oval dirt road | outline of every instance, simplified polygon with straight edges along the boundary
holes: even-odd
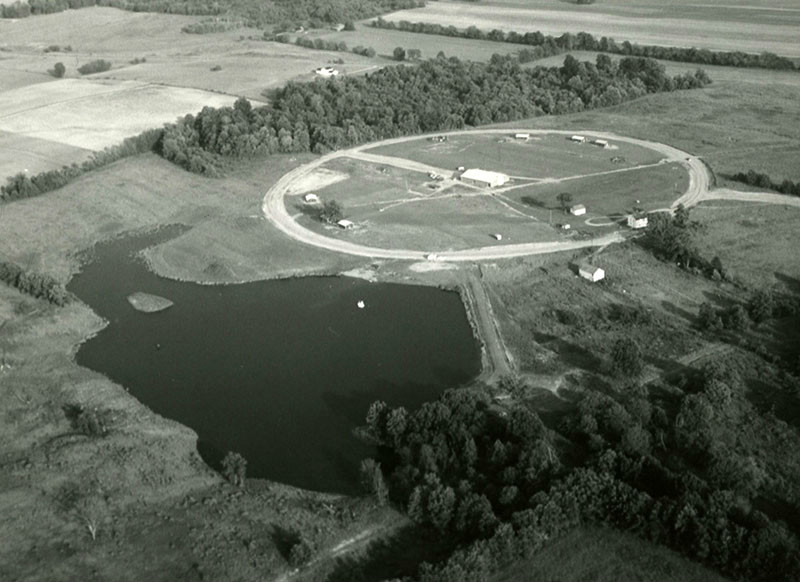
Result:
[[[425,139],[426,135],[415,135],[375,142],[349,149],[333,152],[295,169],[282,176],[267,192],[263,200],[262,209],[265,217],[276,227],[294,240],[331,251],[352,255],[373,258],[421,261],[434,253],[439,261],[475,261],[500,259],[602,246],[625,240],[621,232],[615,232],[602,237],[579,241],[555,241],[481,247],[455,251],[395,249],[366,246],[328,237],[307,229],[296,222],[286,210],[284,198],[294,181],[300,179],[330,160],[377,147],[421,139]],[[627,137],[605,132],[585,131],[514,129],[502,129],[464,130],[438,133],[434,135],[506,134],[525,133],[539,135],[550,134],[563,135],[582,134],[603,139],[627,142],[654,150],[664,155],[668,161],[680,162],[688,171],[690,179],[686,192],[671,205],[674,209],[679,203],[688,206],[695,204],[706,194],[710,180],[707,168],[701,161],[690,154],[665,144]]]

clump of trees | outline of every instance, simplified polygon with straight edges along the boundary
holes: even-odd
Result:
[[[626,58],[613,67],[599,58],[598,63],[580,62],[568,55],[562,67],[523,68],[512,58],[495,55],[489,63],[477,63],[441,58],[424,61],[415,67],[390,67],[364,76],[288,84],[273,96],[271,106],[253,108],[242,98],[233,107],[216,109],[206,108],[195,116],[188,116],[177,123],[166,126],[160,150],[164,157],[191,171],[212,175],[221,172],[221,156],[243,157],[284,152],[325,152],[379,139],[522,119],[545,114],[560,114],[616,104],[650,93],[705,86],[709,81],[702,72],[671,77],[665,74],[664,67],[649,59]]]
[[[800,313],[800,300],[791,296],[777,294],[769,289],[760,289],[752,292],[745,303],[735,303],[723,308],[716,308],[711,302],[705,302],[699,306],[698,323],[700,329],[710,331],[728,330],[733,331],[742,331],[753,325],[757,326],[767,321],[795,315]]]
[[[433,23],[401,21],[389,21],[379,18],[371,23],[373,27],[411,32],[525,45],[533,48],[520,53],[520,60],[531,61],[572,51],[589,51],[711,65],[789,70],[794,70],[798,68],[791,59],[767,52],[752,54],[739,51],[719,52],[705,49],[670,47],[633,44],[628,41],[617,43],[613,38],[603,37],[599,39],[586,32],[568,33],[555,37],[538,32],[521,33],[513,31],[508,32],[496,29],[487,32],[472,25],[465,29]]]
[[[768,189],[789,195],[800,196],[800,181],[796,182],[786,179],[780,182],[775,181],[767,174],[757,172],[751,169],[746,172],[735,173],[731,178],[736,181],[744,183],[748,185],[764,189]]]
[[[58,306],[62,306],[69,302],[71,297],[63,285],[48,275],[27,271],[15,263],[0,260],[0,280],[21,292],[36,298],[41,299]]]
[[[54,68],[48,71],[51,75],[57,78],[63,78],[66,72],[66,69],[64,64],[60,62],[54,64]]]
[[[84,64],[77,69],[80,74],[84,75],[93,74],[110,70],[112,66],[111,62],[101,59],[97,59]]]
[[[344,210],[340,203],[335,200],[326,200],[318,209],[318,216],[320,221],[329,224],[334,224],[341,220],[342,220]]]
[[[243,24],[238,20],[231,20],[227,18],[222,19],[216,18],[205,20],[188,24],[181,28],[182,32],[190,34],[207,34],[220,33],[241,28]]]

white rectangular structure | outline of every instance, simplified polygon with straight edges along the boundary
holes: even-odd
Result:
[[[339,74],[339,71],[331,67],[321,67],[314,71],[317,75],[328,78],[340,75]]]
[[[627,224],[630,228],[635,229],[639,229],[648,227],[648,217],[646,216],[629,215],[627,219]]]
[[[315,204],[320,202],[320,200],[317,194],[311,193],[309,193],[304,196],[304,201],[307,203],[311,204]]]
[[[588,265],[584,265],[579,267],[579,274],[581,277],[591,281],[596,282],[601,280],[605,278],[605,273],[603,269],[595,266]]]
[[[515,133],[515,138],[521,140],[527,140],[530,138],[530,134],[528,133],[517,133],[516,135]]]
[[[570,138],[571,141],[579,143],[584,143],[587,139],[583,136],[579,135],[572,135]]]
[[[460,178],[464,182],[483,187],[495,187],[503,185],[509,181],[509,177],[502,173],[487,171],[475,168],[471,168],[465,171],[464,171]]]
[[[607,140],[599,139],[594,139],[592,143],[601,147],[606,148],[610,145],[609,144]]]
[[[586,214],[586,207],[582,204],[576,204],[570,208],[570,213],[573,215],[578,216]]]
[[[337,224],[340,228],[345,229],[350,229],[354,228],[355,224],[351,221],[350,220],[342,219],[337,222]]]

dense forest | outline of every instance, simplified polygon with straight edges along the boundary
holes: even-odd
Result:
[[[263,155],[279,152],[325,152],[385,138],[523,119],[546,114],[561,114],[614,105],[652,93],[701,87],[711,82],[702,70],[669,78],[663,67],[652,59],[624,58],[617,64],[605,55],[599,55],[596,63],[580,62],[568,55],[562,67],[522,68],[514,58],[495,55],[488,64],[442,58],[426,61],[415,67],[388,67],[370,75],[304,83],[290,83],[275,95],[272,106],[253,109],[243,98],[231,108],[207,109],[166,127],[160,150],[164,157],[193,172],[215,175],[221,170],[221,157]]]
[[[384,484],[390,498],[420,524],[459,542],[460,548],[446,562],[421,568],[420,579],[441,581],[484,580],[508,563],[537,552],[546,542],[581,524],[603,524],[637,534],[641,538],[668,546],[733,578],[755,580],[796,580],[800,574],[800,547],[796,533],[782,521],[782,512],[765,513],[760,499],[781,499],[796,507],[799,495],[793,481],[797,466],[785,467],[761,458],[779,440],[782,456],[799,442],[793,429],[770,414],[758,415],[746,399],[744,384],[736,369],[711,363],[679,387],[653,389],[621,380],[616,391],[587,391],[552,430],[524,403],[499,407],[481,389],[454,390],[413,412],[376,402],[369,409],[365,432],[382,446],[379,458],[361,466],[379,476],[364,482]]]
[[[534,48],[521,51],[519,57],[523,63],[576,50],[602,52],[631,56],[639,56],[665,60],[724,66],[793,70],[797,68],[792,60],[767,52],[752,54],[737,51],[721,52],[704,49],[632,44],[628,40],[618,43],[612,38],[603,37],[599,39],[586,32],[568,33],[555,37],[538,32],[517,33],[513,31],[507,32],[497,29],[487,32],[472,26],[465,29],[432,23],[400,21],[389,21],[379,18],[371,23],[373,27],[411,32],[526,45]]]
[[[316,26],[368,18],[392,11],[423,6],[425,0],[266,0],[260,3],[249,0],[30,0],[24,1],[18,0],[14,4],[0,5],[0,16],[4,18],[18,18],[92,6],[108,6],[130,11],[193,15],[225,15],[241,19],[246,25],[259,28],[280,25],[286,27],[301,24]]]

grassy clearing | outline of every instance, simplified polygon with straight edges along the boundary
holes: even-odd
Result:
[[[719,205],[716,200],[702,203],[692,214],[705,225],[699,239],[702,246],[715,250],[725,265],[730,267],[733,274],[749,286],[756,287],[784,284],[793,280],[789,287],[796,286],[800,271],[800,257],[797,252],[797,239],[795,235],[800,218],[800,209],[754,203]]]
[[[529,141],[520,141],[497,135],[480,135],[476,136],[451,136],[448,141],[439,143],[421,140],[370,149],[370,153],[406,158],[451,170],[460,166],[481,168],[505,173],[509,175],[536,178],[557,178],[630,167],[659,161],[662,157],[659,153],[633,144],[621,142],[613,145],[616,149],[605,149],[589,144],[575,144],[564,135],[533,136]],[[625,158],[622,163],[614,163],[610,160],[615,157]],[[565,128],[570,128],[569,124],[560,124]]]
[[[610,9],[603,3],[589,7],[563,2],[556,4],[551,2],[521,3],[490,2],[477,4],[444,1],[430,4],[423,8],[395,12],[384,17],[388,20],[436,23],[464,28],[473,25],[483,29],[513,30],[518,32],[535,31],[556,35],[566,32],[587,32],[599,36],[609,36],[620,42],[626,40],[637,43],[670,46],[693,46],[715,50],[737,50],[756,53],[767,51],[790,57],[800,57],[800,50],[795,39],[800,21],[800,11],[793,9],[778,12],[730,10],[721,11],[712,6],[691,10],[684,6],[674,6],[668,2],[665,8],[651,4],[644,6],[616,5]]]
[[[496,582],[523,580],[559,580],[565,582],[586,582],[600,580],[611,582],[621,582],[720,581],[725,579],[714,572],[687,560],[669,549],[649,543],[629,534],[601,527],[582,527],[571,532],[547,546],[530,559],[516,563],[491,579]]]
[[[38,198],[19,201],[4,205],[0,220],[0,229],[5,235],[0,243],[0,256],[66,281],[79,267],[78,253],[100,241],[129,231],[147,229],[166,224],[183,224],[196,228],[147,253],[159,274],[184,279],[215,282],[289,276],[307,268],[317,272],[329,272],[352,262],[348,257],[328,254],[314,248],[295,244],[261,219],[261,197],[271,183],[307,157],[297,159],[287,156],[274,156],[268,164],[261,162],[243,163],[231,170],[235,177],[213,180],[188,173],[151,154],[123,160],[85,176],[62,189]]]

